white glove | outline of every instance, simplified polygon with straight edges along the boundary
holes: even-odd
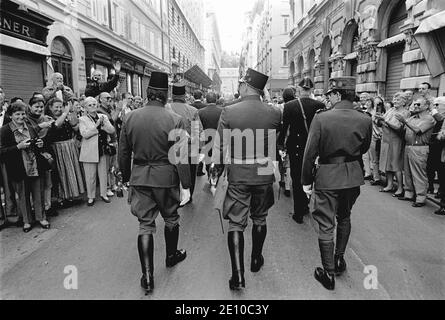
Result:
[[[204,160],[205,156],[204,154],[199,154],[198,161],[198,162],[202,162]]]
[[[189,202],[191,197],[190,190],[191,189],[183,189],[181,186],[180,191],[180,197],[181,203],[180,201],[180,206],[183,206]]]
[[[304,185],[303,188],[303,190],[306,194],[308,198],[309,200],[312,194],[312,185]]]

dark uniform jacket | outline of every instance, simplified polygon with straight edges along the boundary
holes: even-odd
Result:
[[[121,132],[119,147],[119,165],[123,175],[123,182],[130,181],[130,186],[139,186],[165,188],[178,187],[181,181],[183,188],[188,189],[191,184],[190,170],[188,164],[171,164],[169,161],[169,151],[175,142],[169,140],[169,133],[175,129],[180,129],[185,130],[185,126],[184,122],[180,116],[169,111],[159,102],[153,101],[148,103],[145,107],[135,110],[128,114]],[[131,169],[131,160],[133,152],[133,166]]]
[[[196,101],[191,105],[194,107],[199,110],[205,107],[206,106],[203,102],[199,100],[200,101]]]
[[[304,122],[304,119],[299,105],[297,100],[293,100],[285,103],[283,114],[283,129],[280,134],[278,142],[278,145],[280,149],[286,148],[287,152],[291,155],[295,155],[301,159],[303,156],[308,136]],[[311,123],[317,111],[325,108],[325,104],[310,98],[301,98],[300,100],[307,119],[308,128],[310,129]]]
[[[304,155],[303,165],[302,180],[302,185],[311,185],[315,180],[315,190],[337,190],[353,188],[364,184],[363,172],[359,160],[369,150],[372,134],[372,121],[370,116],[364,113],[353,109],[353,104],[348,101],[341,101],[335,105],[333,109],[319,113],[314,117],[311,128]],[[318,155],[319,159],[319,165],[314,178],[315,161]]]
[[[111,80],[107,82],[101,82],[90,80],[88,81],[85,92],[85,96],[88,97],[97,97],[100,93],[105,92],[110,92],[115,88],[117,87],[119,80],[119,75],[115,74]]]
[[[248,185],[262,185],[274,183],[273,165],[270,159],[264,162],[265,157],[275,158],[275,150],[269,150],[269,145],[275,147],[277,135],[281,126],[281,113],[278,109],[261,102],[260,96],[248,96],[243,98],[241,102],[224,108],[221,114],[218,128],[218,132],[220,139],[215,139],[212,158],[214,163],[222,163],[225,153],[229,152],[231,164],[227,166],[228,171],[228,180],[229,184]],[[237,130],[240,137],[244,131],[246,138],[250,129],[254,140],[247,143],[245,138],[237,140],[242,141],[242,149],[240,143],[236,144],[233,137]],[[234,163],[234,159],[239,161],[248,159],[249,163],[238,164]],[[225,129],[232,130],[230,136],[223,133]],[[269,166],[273,170],[264,170]],[[257,129],[263,129],[262,133]],[[257,170],[262,168],[263,172]],[[235,150],[234,146],[239,145]]]
[[[204,130],[211,129],[217,130],[219,121],[223,108],[214,104],[209,104],[204,108],[199,110],[199,117],[201,121]],[[210,136],[206,136],[206,143],[209,143],[214,137],[214,135]]]

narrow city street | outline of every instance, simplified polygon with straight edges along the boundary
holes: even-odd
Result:
[[[98,201],[92,210],[84,204],[61,211],[59,216],[51,220],[52,228],[47,231],[36,227],[26,235],[18,228],[4,229],[1,233],[1,270],[0,299],[137,299],[200,300],[211,299],[233,300],[345,299],[442,299],[445,295],[445,219],[431,213],[437,208],[430,201],[426,207],[417,209],[386,194],[379,193],[377,187],[363,186],[360,198],[353,211],[351,239],[346,256],[349,270],[336,280],[336,291],[326,291],[313,277],[314,267],[320,265],[317,237],[313,220],[306,216],[304,225],[297,225],[291,218],[292,198],[281,196],[271,211],[268,220],[268,233],[264,249],[265,265],[259,273],[253,274],[249,271],[251,242],[250,227],[246,230],[245,260],[246,272],[246,289],[240,293],[229,291],[230,264],[226,236],[222,234],[218,215],[212,209],[212,199],[205,176],[198,179],[194,203],[181,210],[180,248],[187,248],[187,259],[172,269],[165,269],[165,250],[162,219],[158,217],[158,231],[155,237],[155,291],[146,297],[139,286],[140,268],[136,244],[138,221],[130,214],[126,199],[113,197],[111,205]],[[64,289],[65,266],[76,266],[78,273],[78,290]],[[375,266],[378,271],[378,289],[365,289],[365,266]]]

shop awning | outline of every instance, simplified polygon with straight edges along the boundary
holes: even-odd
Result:
[[[22,50],[35,53],[40,55],[47,56],[51,56],[51,53],[48,47],[47,47],[30,42],[3,34],[0,34],[0,43],[5,46],[8,46],[13,48]]]
[[[354,52],[347,54],[344,58],[343,56],[343,60],[353,60],[357,59],[358,55],[358,52]]]
[[[207,88],[211,86],[212,82],[212,81],[198,65],[194,65],[193,67],[188,70],[184,73],[184,78],[196,84],[202,85],[202,86]]]
[[[442,11],[422,21],[414,36],[422,51],[429,70],[433,77],[437,77],[445,72],[445,41],[443,41],[445,30],[445,11]]]
[[[392,37],[386,39],[381,42],[377,45],[378,48],[382,48],[386,47],[400,43],[404,42],[406,38],[403,32]]]
[[[422,21],[419,27],[415,33],[415,35],[427,33],[440,29],[445,27],[445,11],[442,11],[438,13],[430,17],[429,17]]]
[[[358,52],[353,52],[349,53],[343,57],[343,60],[353,60],[357,59],[358,55]]]

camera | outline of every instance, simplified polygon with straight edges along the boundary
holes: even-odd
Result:
[[[30,144],[30,148],[36,149],[37,147],[37,141],[40,139],[38,138],[34,138],[29,140]]]

